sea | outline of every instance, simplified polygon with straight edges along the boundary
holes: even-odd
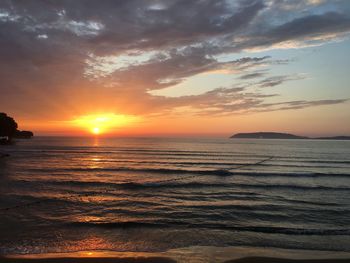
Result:
[[[29,140],[18,140],[15,145],[1,146],[0,153],[10,155],[0,159],[0,255],[73,252],[78,251],[158,252],[190,248],[213,248],[242,247],[254,249],[264,248],[313,251],[317,252],[328,251],[334,253],[350,252],[350,141],[204,138],[141,138],[63,137],[36,137]]]

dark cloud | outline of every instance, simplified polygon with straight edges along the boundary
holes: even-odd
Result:
[[[168,108],[169,104],[173,108],[179,108],[187,106],[191,106],[189,112],[195,115],[228,115],[234,113],[238,113],[242,114],[256,112],[260,112],[284,110],[291,110],[302,109],[310,107],[332,105],[346,103],[349,99],[320,100],[306,101],[307,100],[267,103],[264,101],[269,98],[279,96],[276,94],[266,94],[255,92],[254,93],[248,92],[248,87],[235,87],[233,88],[218,88],[200,95],[186,96],[175,98],[169,98],[163,97],[159,98],[158,102],[162,101],[163,102],[157,105],[161,109],[163,107]]]
[[[264,77],[262,76],[266,75],[266,72],[255,72],[253,73],[249,73],[241,76],[240,79],[245,80],[247,80],[257,78]]]
[[[255,71],[257,66],[288,63],[288,60],[273,60],[269,57],[245,57],[238,59],[226,61],[218,59],[220,55],[238,53],[248,49],[270,48],[288,41],[303,45],[329,41],[329,36],[336,38],[350,31],[350,18],[339,10],[311,12],[314,5],[309,1],[299,1],[293,6],[290,1],[273,1],[251,0],[242,1],[208,0],[187,1],[181,0],[160,1],[156,0],[113,0],[37,1],[5,0],[0,2],[0,68],[1,90],[0,104],[5,110],[41,114],[52,112],[70,110],[79,112],[76,102],[77,97],[87,107],[103,107],[107,104],[117,110],[132,113],[148,112],[174,109],[178,107],[191,106],[209,114],[222,111],[226,113],[259,108],[271,95],[251,93],[246,90],[228,89],[214,89],[210,92],[195,96],[185,96],[178,98],[169,98],[151,95],[150,91],[172,86],[194,75],[219,71],[229,74],[243,74],[240,78],[246,80],[264,76],[264,73]],[[301,79],[295,76],[279,76],[267,78],[256,84],[261,87],[272,87],[287,81]],[[126,57],[133,63],[117,66]],[[303,107],[303,105],[285,105],[284,107]]]
[[[274,76],[267,78],[264,79],[257,83],[258,86],[263,88],[272,87],[280,85],[285,82],[289,81],[298,80],[305,78],[305,75],[284,75],[280,76]]]
[[[258,48],[274,46],[289,41],[289,46],[292,47],[307,45],[319,44],[330,39],[329,37],[334,38],[350,31],[350,17],[346,15],[336,12],[326,12],[328,13],[311,15],[293,19],[289,22],[283,23],[274,27],[259,27],[253,31],[245,40],[237,44],[236,48],[241,49]]]
[[[298,109],[302,109],[308,107],[319,106],[328,105],[339,104],[344,103],[350,101],[347,99],[335,99],[333,100],[327,100],[307,101],[294,101],[278,104],[282,106],[277,110],[283,110]]]
[[[225,62],[220,62],[213,58],[208,57],[202,52],[202,48],[194,51],[192,47],[191,50],[182,52],[171,52],[168,59],[155,59],[146,64],[135,66],[131,66],[124,70],[116,71],[109,77],[109,81],[116,82],[121,88],[126,87],[133,87],[133,89],[146,90],[148,91],[168,87],[181,82],[185,78],[201,73],[215,71],[223,71],[228,72],[246,70],[262,63],[269,57],[252,57],[250,58],[246,57],[236,60]]]
[[[280,41],[298,38],[315,34],[325,34],[330,33],[345,32],[349,30],[350,22],[350,18],[342,14],[334,12],[329,12],[319,15],[312,15],[300,18],[295,19],[289,22],[283,24],[274,28],[268,32],[268,37],[272,38],[276,41]]]
[[[258,111],[267,111],[288,110],[294,110],[308,108],[308,107],[321,106],[332,105],[345,103],[349,101],[349,99],[334,99],[332,100],[320,100],[308,101],[304,100],[298,101],[291,101],[279,103],[263,104],[260,105],[261,110],[260,108]]]

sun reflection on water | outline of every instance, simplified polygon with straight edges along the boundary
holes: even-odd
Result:
[[[99,137],[97,135],[95,138],[94,136],[93,146],[95,147],[99,147],[100,145]]]

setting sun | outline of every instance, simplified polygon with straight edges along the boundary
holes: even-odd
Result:
[[[95,127],[92,129],[92,133],[97,135],[100,134],[100,128],[96,127]]]
[[[139,118],[134,116],[124,115],[119,115],[108,113],[109,114],[88,115],[82,116],[72,121],[73,124],[91,132],[92,134],[97,135],[104,133],[113,132],[113,130],[121,128],[127,126]]]

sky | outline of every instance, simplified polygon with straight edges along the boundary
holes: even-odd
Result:
[[[239,132],[272,131],[287,132],[310,136],[345,135],[350,133],[350,0],[241,0],[168,0],[76,0],[72,1],[34,0],[1,0],[0,8],[0,112],[5,112],[16,119],[20,129],[32,130],[38,135],[88,135],[93,134],[125,136],[227,136]]]

